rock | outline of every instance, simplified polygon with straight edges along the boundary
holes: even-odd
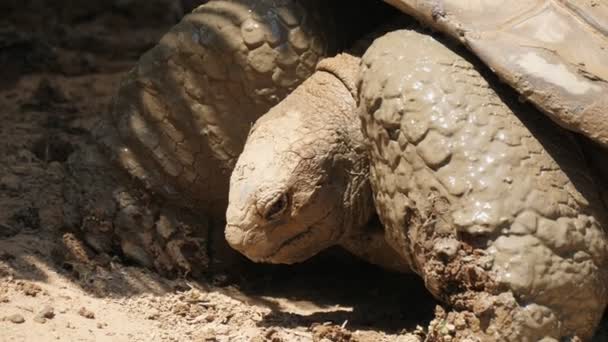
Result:
[[[81,307],[78,312],[79,315],[88,319],[93,319],[95,318],[95,314],[91,311],[85,308],[86,307]]]
[[[25,321],[24,317],[20,314],[15,314],[8,316],[4,319],[6,320],[16,324],[20,324],[25,322]]]
[[[46,306],[39,312],[38,316],[48,319],[51,319],[55,317],[54,308],[50,306]]]

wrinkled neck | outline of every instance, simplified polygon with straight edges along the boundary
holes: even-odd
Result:
[[[366,153],[360,153],[351,168],[345,171],[348,172],[346,186],[343,196],[344,209],[343,218],[343,235],[342,239],[348,239],[350,235],[355,234],[360,231],[368,223],[375,212],[369,178],[369,161]]]
[[[358,99],[358,93],[357,82],[360,66],[361,58],[346,53],[342,53],[334,57],[323,59],[317,66],[317,71],[322,71],[327,72],[335,76],[350,92],[354,99]]]
[[[360,120],[356,109],[354,107],[345,123],[349,148],[348,157],[348,164],[344,168],[347,180],[343,200],[344,205],[343,222],[343,239],[348,239],[348,236],[360,231],[370,220],[375,210],[372,199],[371,187],[369,181],[369,159],[365,139],[362,133]],[[360,58],[343,52],[335,57],[322,60],[317,67],[318,71],[326,72],[337,78],[348,89],[356,103],[358,95],[357,81],[360,67]]]

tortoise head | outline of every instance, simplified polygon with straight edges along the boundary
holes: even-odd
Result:
[[[361,204],[359,198],[369,198],[368,161],[353,94],[343,81],[328,71],[318,71],[289,96],[256,122],[250,133],[243,151],[237,162],[230,181],[229,203],[227,213],[226,239],[231,246],[255,262],[293,263],[305,260],[326,248],[337,244],[348,235],[353,226],[362,225],[371,215],[370,203]]]

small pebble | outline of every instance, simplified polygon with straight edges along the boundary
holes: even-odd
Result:
[[[95,318],[95,314],[91,311],[85,308],[86,307],[81,307],[78,312],[78,314],[88,319],[93,319]]]
[[[50,319],[54,318],[55,314],[54,312],[54,308],[50,306],[45,306],[39,313],[38,315],[45,318]]]
[[[25,321],[24,317],[20,314],[14,314],[7,317],[5,319],[13,323],[18,324],[24,323]]]
[[[55,315],[53,307],[49,306],[45,306],[34,318],[34,321],[42,324],[46,323],[47,319],[53,319]]]

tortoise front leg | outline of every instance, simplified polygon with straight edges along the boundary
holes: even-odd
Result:
[[[142,56],[139,62],[123,80],[112,108],[110,119],[103,123],[96,132],[98,139],[120,166],[148,189],[169,199],[174,203],[222,219],[227,202],[228,180],[252,123],[312,74],[318,60],[327,54],[331,48],[327,38],[329,31],[319,18],[321,13],[312,2],[303,7],[298,1],[244,0],[232,1],[216,0],[202,5],[186,16],[163,37],[157,45]]]
[[[142,56],[138,63],[126,76],[121,84],[109,115],[102,118],[94,133],[101,147],[112,160],[112,165],[90,145],[71,157],[70,169],[73,180],[66,185],[66,224],[81,230],[85,239],[98,252],[119,253],[139,263],[169,274],[206,269],[208,258],[206,246],[212,232],[218,242],[223,242],[222,223],[227,202],[229,176],[253,122],[312,74],[318,60],[335,48],[329,39],[332,21],[322,17],[322,8],[317,1],[308,2],[261,0],[208,1],[185,17],[164,36],[158,44]],[[209,232],[208,222],[216,223],[218,228]]]
[[[450,48],[427,35],[412,31],[396,31],[374,42],[363,58],[360,102],[364,131],[371,144],[371,180],[378,212],[386,228],[386,239],[424,280],[427,288],[450,309],[440,313],[430,328],[429,339],[435,341],[531,341],[575,338],[590,340],[606,306],[608,278],[606,263],[607,239],[603,228],[608,226],[599,192],[583,157],[570,133],[552,123],[530,106],[519,104],[514,92],[500,85],[497,79],[466,52]]]

